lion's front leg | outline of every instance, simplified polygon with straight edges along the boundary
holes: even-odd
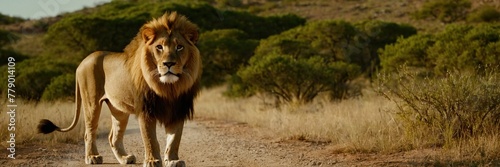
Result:
[[[143,140],[145,151],[144,167],[153,167],[162,166],[159,145],[156,135],[156,120],[147,119],[142,116],[138,117],[140,129]]]
[[[165,166],[168,167],[184,167],[186,166],[184,161],[180,160],[179,159],[178,152],[181,139],[183,130],[184,122],[185,121],[178,121],[178,122],[170,124],[165,126],[165,130],[167,135],[166,147],[165,152]]]

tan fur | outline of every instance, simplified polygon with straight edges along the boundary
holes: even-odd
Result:
[[[183,16],[173,12],[164,15],[145,24],[136,36],[125,49],[123,53],[103,52],[94,52],[82,61],[76,72],[77,88],[77,106],[82,105],[84,112],[86,130],[85,135],[85,160],[87,164],[102,163],[102,158],[98,153],[95,142],[99,116],[102,103],[106,102],[112,112],[112,127],[109,138],[109,142],[116,157],[121,164],[135,163],[135,157],[126,153],[122,142],[124,133],[130,114],[137,114],[145,149],[145,159],[144,166],[161,166],[162,162],[159,145],[155,135],[157,122],[165,126],[165,131],[168,135],[164,161],[166,166],[184,166],[184,162],[180,161],[177,153],[185,119],[191,118],[193,111],[193,100],[198,92],[198,84],[201,74],[201,61],[200,54],[195,44],[198,39],[198,27],[189,21]],[[76,123],[73,123],[70,128],[56,130],[67,131],[73,128]],[[79,115],[78,107],[75,114]],[[160,44],[162,49],[158,49]]]

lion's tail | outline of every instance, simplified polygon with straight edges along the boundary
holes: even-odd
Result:
[[[78,122],[80,114],[81,109],[81,105],[82,99],[80,94],[80,90],[78,82],[78,79],[76,79],[75,98],[75,115],[72,123],[68,128],[62,129],[61,129],[49,120],[45,119],[42,119],[39,124],[37,128],[39,133],[47,134],[57,130],[58,131],[63,132],[67,132],[71,130],[75,127]]]

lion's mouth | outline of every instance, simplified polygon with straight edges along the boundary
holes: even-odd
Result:
[[[160,79],[161,82],[166,83],[173,83],[179,80],[180,74],[176,74],[172,72],[168,71],[167,73],[161,75],[159,79]]]
[[[173,75],[179,77],[180,75],[181,74],[176,74],[170,71],[168,71],[168,72],[162,75],[163,76]]]

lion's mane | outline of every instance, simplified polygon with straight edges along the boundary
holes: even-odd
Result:
[[[198,27],[189,21],[183,16],[173,12],[157,19],[154,19],[144,25],[136,36],[124,50],[125,54],[128,58],[125,65],[127,66],[132,78],[138,97],[135,99],[143,102],[141,106],[135,106],[137,110],[145,111],[142,113],[138,113],[138,116],[142,116],[149,119],[155,119],[162,124],[169,124],[178,121],[192,118],[194,112],[193,101],[197,95],[199,90],[199,82],[201,74],[201,59],[199,51],[196,47],[195,44],[198,39]],[[149,43],[144,39],[153,38],[162,34],[166,34],[170,36],[173,32],[178,32],[191,42],[191,46],[185,47],[190,50],[188,53],[189,59],[184,66],[184,73],[176,83],[162,83],[158,78],[153,76],[151,71],[156,70],[156,65],[153,53],[151,53],[145,48]]]

